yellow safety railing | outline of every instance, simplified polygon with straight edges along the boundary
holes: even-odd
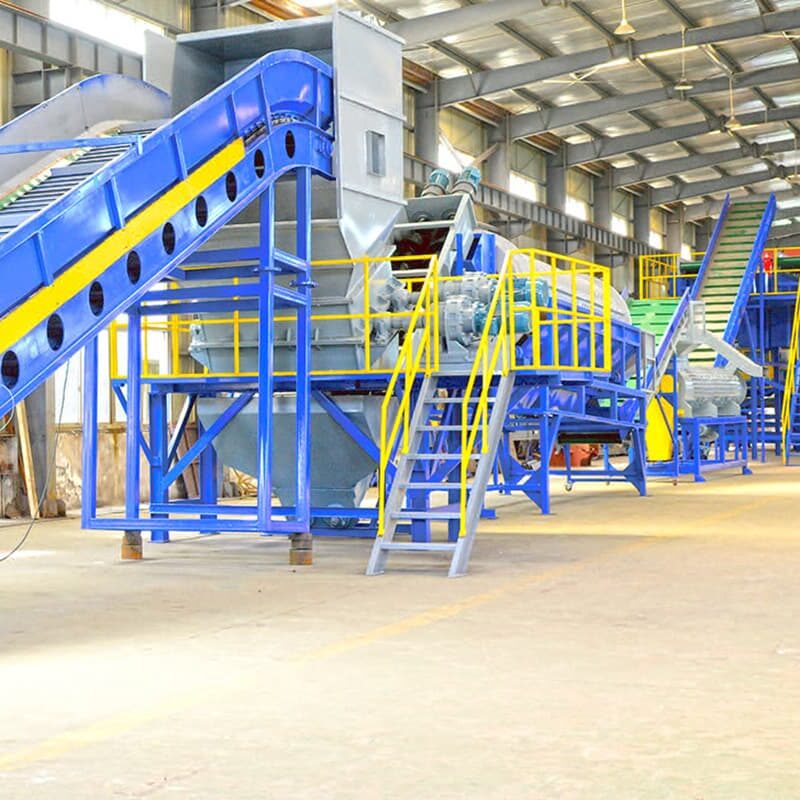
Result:
[[[411,314],[405,338],[389,381],[381,408],[380,427],[380,459],[378,475],[378,533],[383,536],[385,525],[386,476],[392,452],[408,453],[410,424],[412,413],[411,402],[416,379],[422,374],[428,376],[439,368],[439,270],[437,258],[433,255],[416,304]],[[389,421],[401,377],[403,379],[392,425]]]
[[[680,296],[676,285],[679,278],[690,280],[695,276],[681,273],[681,263],[688,263],[677,253],[641,256],[639,260],[639,299],[676,299]],[[766,248],[757,276],[757,281],[752,292],[768,295],[786,294],[786,290],[780,288],[780,278],[789,275],[800,280],[800,267],[781,266],[782,252],[779,248]],[[692,261],[701,261],[705,252],[697,252],[692,255]],[[768,269],[765,265],[766,261],[772,264]]]
[[[771,269],[767,270],[762,266],[761,272],[763,276],[762,280],[763,294],[768,295],[786,294],[786,289],[780,289],[779,284],[781,277],[788,276],[792,276],[796,279],[800,279],[800,267],[781,266],[782,254],[780,248],[769,248],[764,250],[765,258],[771,262]]]
[[[680,276],[680,269],[681,255],[676,253],[668,254],[646,255],[639,257],[639,299],[662,299],[677,297],[677,281]]]
[[[790,432],[792,400],[795,392],[799,389],[796,383],[796,369],[798,357],[798,345],[800,337],[800,284],[799,282],[794,309],[794,313],[786,371],[786,378],[782,402],[781,417],[781,434],[783,441],[783,455],[785,464],[789,464],[789,436]]]
[[[480,433],[480,453],[487,453],[489,406],[492,379],[497,373],[507,376],[510,368],[508,315],[509,297],[514,297],[513,252],[508,254],[501,270],[497,277],[497,283],[487,311],[487,315],[464,392],[461,407],[461,454],[460,465],[459,538],[467,535],[467,511],[469,464]],[[472,396],[479,375],[483,379],[477,398]],[[499,313],[499,329],[494,328]],[[474,406],[470,418],[470,405]]]
[[[514,261],[514,272],[508,276],[509,317],[511,342],[517,341],[517,314],[529,316],[531,333],[531,354],[529,362],[520,362],[515,348],[511,347],[511,368],[518,372],[547,370],[574,371],[608,371],[611,367],[612,352],[611,319],[611,281],[609,268],[576,258],[539,249],[511,250]],[[530,289],[530,301],[515,300],[515,280],[528,278]],[[545,285],[544,297],[540,299],[538,288]]]
[[[259,319],[254,312],[234,311],[214,316],[205,313],[202,319],[196,319],[189,315],[169,314],[159,317],[142,316],[141,323],[143,342],[143,378],[159,378],[177,380],[201,375],[218,378],[256,377],[258,372],[243,368],[242,350],[246,346],[254,347],[255,337],[242,335],[249,330],[254,331]],[[426,271],[433,257],[429,255],[409,255],[411,256],[368,257],[311,261],[314,271],[344,267],[361,269],[363,284],[363,307],[350,313],[330,313],[315,310],[311,318],[313,324],[337,321],[348,321],[361,327],[360,336],[364,354],[364,366],[357,369],[314,369],[311,375],[332,376],[356,373],[366,375],[387,375],[394,365],[373,364],[374,345],[371,339],[373,323],[381,319],[411,319],[413,310],[377,312],[371,309],[370,297],[376,284],[386,280],[372,275],[374,265],[399,262],[417,264]],[[209,370],[196,363],[187,361],[185,368],[180,365],[180,353],[185,351],[185,344],[180,341],[181,336],[190,334],[192,327],[197,326],[231,326],[233,361],[231,370]],[[146,350],[152,333],[161,332],[169,339],[167,347],[171,362],[168,370],[151,370]],[[111,379],[125,378],[125,364],[120,364],[118,340],[127,329],[127,323],[119,320],[111,323],[109,357]],[[401,271],[392,275],[412,292],[418,291],[424,278],[404,278]],[[294,312],[283,311],[274,318],[275,323],[297,324]],[[289,377],[294,371],[276,371],[276,376]],[[213,267],[201,267],[210,274],[209,280],[213,280]],[[248,283],[242,283],[243,295],[247,294]],[[167,289],[177,288],[177,284],[170,283]],[[239,279],[234,279],[234,284],[239,284]]]

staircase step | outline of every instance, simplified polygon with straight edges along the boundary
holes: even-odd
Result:
[[[391,514],[391,518],[402,520],[438,520],[445,521],[459,519],[460,515],[459,511],[425,511],[424,510],[405,510],[397,512]]]
[[[446,490],[457,490],[461,487],[459,483],[447,482],[435,482],[414,481],[400,484],[399,487],[409,490]]]
[[[444,432],[461,431],[463,426],[459,425],[425,425],[419,427],[419,431],[432,432]]]
[[[420,552],[451,552],[455,550],[456,546],[456,542],[385,542],[380,545],[382,550],[393,551]]]
[[[461,454],[447,453],[440,453],[436,454],[432,453],[408,453],[405,457],[425,461],[435,460],[456,461],[460,461],[462,457]],[[478,453],[476,454],[470,454],[469,459],[476,459],[480,458],[485,454]]]
[[[432,397],[434,398],[425,399],[424,403],[429,405],[450,404],[462,404],[464,399],[465,398],[439,397]],[[476,397],[470,397],[467,401],[469,404],[478,402],[480,398]],[[493,403],[495,398],[489,395],[488,402]]]

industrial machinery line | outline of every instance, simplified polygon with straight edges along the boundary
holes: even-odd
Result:
[[[160,88],[128,79],[89,79],[0,129],[1,240],[0,375],[7,391],[0,412],[22,399],[69,357],[84,349],[83,526],[124,532],[123,556],[140,556],[142,531],[165,543],[174,531],[357,535],[375,537],[368,574],[382,573],[392,551],[446,553],[452,576],[465,574],[488,492],[520,492],[549,514],[552,477],[563,476],[569,488],[577,482],[626,482],[644,496],[648,475],[702,475],[712,468],[746,468],[758,398],[764,396],[763,347],[741,345],[753,328],[752,287],[774,211],[774,199],[759,209],[727,203],[695,281],[680,272],[680,262],[643,261],[641,299],[629,304],[612,288],[609,269],[571,256],[517,247],[478,223],[474,203],[478,170],[433,171],[419,198],[403,199],[401,40],[353,13],[337,12],[331,17],[184,35],[147,53],[148,72]],[[97,516],[99,332],[108,328],[111,385],[127,417],[125,513],[121,518]],[[255,502],[220,501],[223,465],[256,477]],[[199,464],[199,497],[179,497],[175,482],[191,464]],[[571,447],[599,444],[602,462],[587,469],[573,463]],[[38,141],[33,134],[64,119],[60,140]],[[154,360],[148,350],[155,336],[166,356]],[[183,444],[191,422],[198,428],[196,441]],[[564,467],[553,465],[555,450],[563,451]]]

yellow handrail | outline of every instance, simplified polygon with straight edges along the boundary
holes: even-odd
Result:
[[[508,316],[509,296],[514,297],[513,253],[509,252],[498,277],[475,354],[473,364],[464,391],[461,407],[461,456],[460,469],[459,538],[467,535],[467,517],[468,473],[469,463],[480,431],[481,435],[481,453],[487,453],[488,425],[488,409],[492,379],[498,368],[498,360],[502,354],[501,376],[508,375],[510,363],[508,348]],[[469,408],[474,388],[479,374],[484,378],[470,419]],[[492,327],[499,307],[500,315],[500,326],[493,339]]]
[[[238,310],[212,318],[193,319],[187,314],[167,313],[173,301],[166,300],[167,314],[158,318],[144,316],[140,325],[145,342],[148,334],[157,331],[164,333],[169,340],[168,349],[171,354],[171,369],[156,373],[143,372],[143,377],[175,380],[195,377],[199,374],[219,378],[248,378],[257,376],[257,372],[243,367],[242,348],[254,345],[253,340],[242,335],[247,330],[253,331],[258,322],[257,314]],[[348,267],[363,274],[363,307],[354,309],[348,313],[327,313],[324,306],[310,316],[312,323],[350,322],[361,326],[361,343],[364,353],[364,363],[361,368],[315,369],[311,373],[316,376],[333,376],[357,372],[363,375],[387,375],[392,369],[380,362],[373,365],[374,347],[370,338],[374,322],[387,320],[410,319],[412,311],[373,311],[370,304],[376,279],[369,271],[377,264],[412,263],[426,264],[430,262],[431,255],[416,255],[364,257],[345,259],[315,260],[311,262],[313,269]],[[195,363],[188,361],[182,367],[178,356],[180,350],[179,335],[190,333],[193,325],[205,326],[230,326],[232,333],[233,368],[226,370],[204,368],[200,371]],[[119,362],[118,336],[128,329],[126,322],[114,321],[110,327],[111,346],[109,354],[111,379],[117,380],[125,378],[125,364]],[[393,279],[405,284],[408,292],[415,292],[421,283],[421,278],[404,278],[402,272],[392,272]],[[233,284],[242,288],[242,296],[232,298],[235,302],[253,293],[255,284],[234,277]],[[274,322],[290,325],[296,324],[296,317],[293,312],[284,312],[274,317]],[[284,370],[275,372],[276,377],[291,377],[295,372]],[[189,272],[201,269],[208,272],[216,268],[207,266],[185,268]],[[180,288],[178,284],[170,281],[166,290]],[[216,269],[224,269],[226,265],[221,265]]]
[[[784,463],[789,464],[789,438],[790,430],[792,397],[797,390],[796,379],[796,370],[798,354],[798,341],[800,337],[800,283],[798,283],[790,342],[781,412],[781,434],[784,445],[783,449]]]
[[[439,361],[439,273],[438,259],[435,255],[430,257],[430,264],[416,304],[410,318],[404,341],[389,380],[381,408],[380,429],[380,460],[378,474],[378,535],[383,537],[385,526],[386,475],[391,455],[395,449],[403,453],[408,453],[411,410],[411,400],[416,379],[423,372],[427,376],[438,369]],[[391,428],[388,423],[392,402],[401,375],[404,379],[402,391]],[[397,441],[402,433],[402,442]]]

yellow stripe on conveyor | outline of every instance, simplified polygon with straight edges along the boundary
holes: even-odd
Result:
[[[53,283],[40,289],[25,302],[7,314],[0,322],[0,352],[7,350],[28,332],[44,321],[67,301],[98,278],[108,267],[157,230],[179,210],[193,200],[245,157],[244,142],[238,138],[192,172],[187,178],[158,198],[129,220],[125,226],[110,235],[55,279]]]

